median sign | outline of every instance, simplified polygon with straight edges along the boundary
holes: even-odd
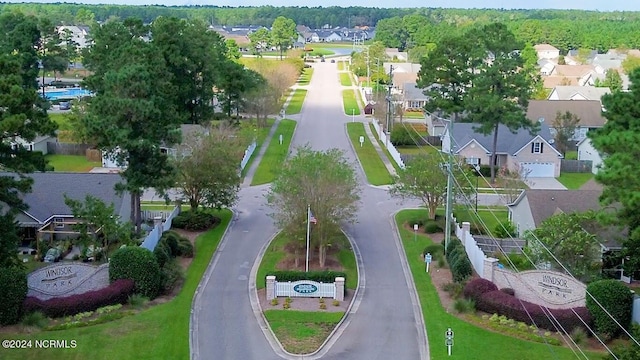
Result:
[[[359,136],[359,138],[360,146],[362,147],[365,140],[364,136]]]
[[[432,255],[430,253],[426,253],[428,254],[425,254],[425,260],[426,268],[426,272],[429,272],[429,268],[430,264],[432,261]]]
[[[448,328],[446,332],[445,333],[445,345],[447,346],[448,350],[448,355],[451,356],[451,354],[453,343],[454,333],[451,328]]]

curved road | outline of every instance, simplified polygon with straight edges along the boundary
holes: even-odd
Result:
[[[335,337],[316,355],[308,358],[337,359],[404,359],[411,360],[428,358],[427,340],[413,285],[391,219],[392,214],[401,207],[383,190],[367,185],[364,175],[359,170],[359,178],[362,185],[362,200],[357,223],[345,229],[360,251],[361,281],[356,304]],[[264,196],[268,186],[242,188],[236,209],[236,216],[212,261],[200,285],[192,311],[191,359],[273,359],[290,358],[277,347],[258,315],[254,312],[255,304],[253,285],[249,283],[250,272],[261,250],[277,230],[269,216]],[[307,144],[317,150],[336,148],[344,150],[347,157],[355,163],[357,160],[346,134],[345,124],[353,119],[344,115],[341,92],[336,63],[314,63],[315,69],[301,114],[290,117],[299,120],[291,147]]]

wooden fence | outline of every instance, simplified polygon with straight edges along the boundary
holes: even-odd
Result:
[[[87,144],[65,143],[57,142],[53,142],[49,141],[51,142],[47,142],[47,154],[70,155],[86,155],[87,151],[91,149],[91,146]]]
[[[561,159],[561,172],[576,173],[588,173],[592,171],[592,160],[571,160]]]

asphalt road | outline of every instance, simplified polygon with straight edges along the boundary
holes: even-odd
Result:
[[[384,191],[367,185],[363,174],[359,169],[359,177],[362,187],[362,200],[357,223],[346,227],[346,231],[355,243],[361,259],[361,281],[356,303],[335,337],[313,358],[332,359],[404,359],[411,360],[428,358],[426,337],[412,283],[390,217],[401,206]],[[261,250],[276,231],[265,204],[264,194],[267,186],[242,188],[236,211],[237,215],[204,277],[194,303],[191,341],[192,359],[271,359],[288,358],[275,344],[260,317],[256,316],[253,284],[249,281],[251,270]],[[343,114],[341,91],[335,63],[316,63],[314,73],[301,114],[293,117],[298,123],[292,146],[308,145],[317,150],[336,148],[344,150],[347,158],[356,163],[356,157],[347,138],[345,124],[352,118]]]

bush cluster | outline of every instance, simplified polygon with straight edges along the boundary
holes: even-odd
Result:
[[[408,129],[403,126],[397,126],[392,129],[390,139],[393,144],[397,146],[403,146],[407,145],[408,146],[415,145],[414,138],[420,137],[416,134],[411,134]]]
[[[591,282],[587,288],[587,292],[592,295],[586,297],[586,305],[593,317],[595,328],[597,332],[611,338],[615,337],[623,331],[616,323],[602,308],[606,309],[609,314],[621,325],[627,330],[631,323],[633,295],[629,289],[618,280],[608,279]]]
[[[22,311],[22,304],[27,294],[27,280],[26,275],[22,269],[18,268],[0,268],[0,284],[2,284],[2,291],[0,291],[0,325],[16,324],[20,319]]]
[[[24,300],[23,307],[26,313],[39,311],[50,317],[59,317],[68,316],[83,312],[93,311],[101,307],[109,305],[126,303],[128,298],[134,291],[134,281],[127,279],[119,279],[105,288],[80,294],[43,300],[33,297],[28,297]]]
[[[155,298],[159,293],[162,281],[160,269],[156,256],[150,251],[144,248],[136,246],[127,246],[116,250],[111,257],[109,269],[109,279],[113,282],[119,279],[130,279],[134,281],[135,285],[135,292],[151,299]]]
[[[436,259],[443,255],[444,251],[444,246],[440,243],[435,243],[429,245],[424,248],[423,252],[423,256],[427,254],[428,253],[430,253],[434,259]]]
[[[459,239],[453,238],[447,246],[446,258],[454,280],[456,282],[463,282],[473,274],[473,267],[469,260],[465,250]]]
[[[347,279],[346,274],[347,273],[335,271],[311,271],[307,272],[297,271],[274,271],[267,273],[267,277],[271,275],[275,276],[277,281],[282,282],[296,281],[303,280],[307,280],[325,283],[330,283],[335,282],[335,277],[342,277]]]
[[[192,211],[183,211],[172,220],[172,225],[174,227],[191,231],[199,231],[208,229],[218,224],[221,220],[213,215],[205,211]]]
[[[169,230],[163,233],[159,241],[154,250],[154,254],[161,270],[161,287],[164,292],[170,292],[178,281],[184,277],[182,270],[173,260],[178,256],[182,256],[193,257],[193,246],[189,240],[174,231]]]
[[[426,222],[424,227],[425,233],[431,234],[436,233],[438,233],[442,231],[442,229],[439,225],[438,223],[433,220],[429,220],[431,221]]]
[[[583,319],[588,325],[591,321],[591,317],[586,307],[579,307],[571,309],[552,309],[544,308],[538,305],[522,301],[511,295],[512,289],[506,289],[498,290],[495,284],[488,280],[482,279],[473,279],[466,284],[463,293],[464,297],[470,299],[475,303],[476,309],[491,314],[496,314],[503,315],[510,319],[523,322],[530,325],[534,325],[540,328],[556,331],[556,327],[550,319],[555,318],[565,330],[570,332],[577,328],[584,328]],[[574,310],[578,315],[574,314]]]

